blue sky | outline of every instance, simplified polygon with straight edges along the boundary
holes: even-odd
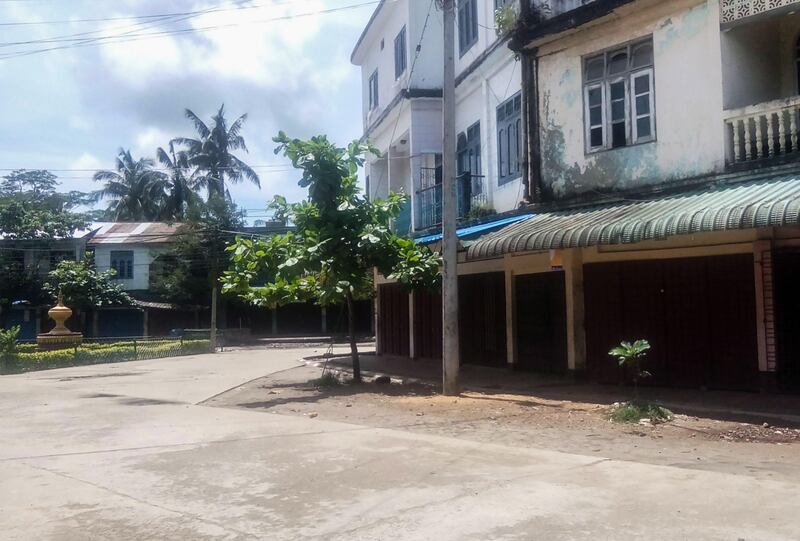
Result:
[[[274,154],[271,138],[280,128],[292,136],[303,137],[324,133],[341,145],[361,135],[359,70],[349,62],[350,52],[376,3],[325,13],[320,11],[362,4],[367,0],[249,0],[245,1],[141,0],[0,0],[0,70],[3,82],[0,87],[0,168],[49,168],[61,178],[61,189],[93,190],[98,186],[90,180],[93,170],[112,167],[118,147],[130,148],[135,156],[154,157],[157,146],[165,146],[173,136],[194,134],[182,111],[187,107],[206,119],[224,102],[230,119],[244,113],[249,114],[244,133],[250,152],[240,157],[257,168],[262,180],[261,190],[246,183],[230,187],[234,200],[254,217],[277,192],[295,201],[305,196],[287,162]],[[202,10],[214,10],[200,15],[164,19],[136,18],[141,16],[192,12]],[[122,35],[112,43],[75,45],[71,40]],[[9,54],[66,45],[74,46],[23,56]],[[53,38],[55,42],[14,45],[10,43]],[[143,34],[178,30],[182,33],[154,36]],[[78,19],[114,19],[81,23]],[[20,22],[40,24],[7,25]]]

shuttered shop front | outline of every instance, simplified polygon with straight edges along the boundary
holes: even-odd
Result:
[[[594,379],[615,384],[626,378],[615,361],[607,352],[622,340],[647,339],[653,347],[647,356],[645,368],[652,373],[651,384],[726,389],[755,389],[758,385],[758,371],[753,258],[749,253],[725,256],[587,264],[584,269],[585,311],[587,350],[587,368]]]

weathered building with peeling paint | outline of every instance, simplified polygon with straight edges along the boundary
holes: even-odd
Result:
[[[518,17],[507,43],[518,59],[521,93],[519,99],[521,207],[498,229],[481,229],[479,224],[462,229],[460,315],[462,361],[543,372],[576,373],[601,382],[623,382],[626,376],[606,353],[621,340],[649,339],[653,347],[647,361],[653,384],[725,389],[800,388],[800,286],[800,99],[800,2],[793,0],[522,0],[485,3],[511,5]],[[378,348],[385,353],[436,358],[441,326],[438,296],[406,293],[390,282],[378,280]]]

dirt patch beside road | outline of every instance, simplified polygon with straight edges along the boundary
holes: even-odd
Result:
[[[548,389],[547,397],[537,396],[535,388],[529,395],[503,392],[466,392],[457,398],[440,396],[435,387],[421,383],[378,384],[373,382],[317,387],[311,382],[322,375],[321,368],[305,366],[259,379],[209,400],[206,405],[260,410],[277,414],[298,415],[376,427],[390,428],[502,444],[538,448],[647,463],[743,474],[772,479],[800,478],[800,429],[719,420],[677,414],[672,422],[658,425],[618,424],[607,420],[608,405],[581,401],[553,399],[553,388]]]

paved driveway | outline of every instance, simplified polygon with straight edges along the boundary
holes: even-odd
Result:
[[[293,367],[307,350],[263,350],[66,369],[0,378],[0,539],[342,539],[544,539],[800,539],[800,519],[796,513],[800,492],[794,483],[688,469],[602,459],[597,457],[495,445],[275,414],[198,406],[198,402],[259,376]]]

